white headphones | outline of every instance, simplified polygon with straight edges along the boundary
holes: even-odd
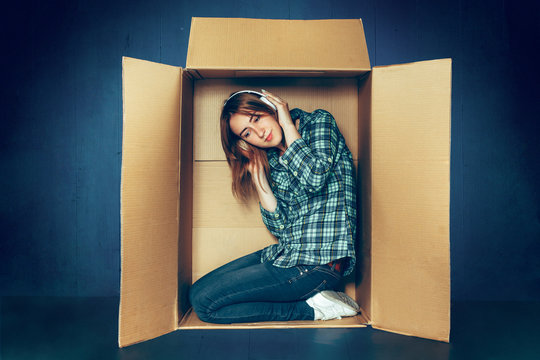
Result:
[[[249,93],[257,95],[260,97],[260,100],[272,107],[276,112],[277,110],[276,106],[267,99],[265,95],[259,92],[251,90],[242,90],[232,94],[224,103],[224,107],[230,99],[235,96],[241,93]]]

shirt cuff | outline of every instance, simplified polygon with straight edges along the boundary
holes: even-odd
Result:
[[[283,165],[296,177],[301,173],[302,166],[305,158],[311,156],[311,150],[303,138],[299,138],[292,143],[286,150],[283,155],[279,158],[279,162]]]
[[[266,209],[259,203],[259,205],[263,221],[266,226],[271,233],[277,236],[285,227],[286,220],[282,212],[280,210],[278,205],[275,211],[271,212]]]

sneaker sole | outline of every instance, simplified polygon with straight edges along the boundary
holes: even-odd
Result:
[[[321,292],[321,295],[330,301],[339,302],[343,306],[351,311],[358,313],[359,309],[359,306],[350,297],[345,294],[333,291],[329,291],[327,290]]]

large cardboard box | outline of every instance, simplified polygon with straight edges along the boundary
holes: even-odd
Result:
[[[178,329],[212,328],[372,327],[403,334],[448,341],[450,328],[449,197],[451,74],[451,59],[445,59],[371,68],[361,20],[274,20],[219,18],[192,18],[186,69],[129,58],[123,58],[123,143],[121,199],[121,294],[119,320],[119,345],[124,346],[153,338]],[[266,246],[275,240],[262,224],[257,202],[245,207],[232,197],[230,173],[220,143],[218,119],[223,101],[231,92],[245,88],[256,89],[265,88],[287,100],[290,108],[297,107],[309,112],[322,107],[334,115],[352,153],[358,170],[358,265],[356,271],[344,280],[343,289],[361,305],[361,314],[340,320],[220,325],[204,323],[191,311],[187,296],[191,284],[206,273],[231,260]]]

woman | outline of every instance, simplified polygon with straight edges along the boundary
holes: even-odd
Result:
[[[331,114],[323,110],[308,113],[298,109],[289,110],[286,101],[263,89],[264,94],[248,91],[233,93],[225,102],[221,116],[221,131],[222,143],[233,177],[232,191],[237,198],[245,200],[256,193],[259,199],[262,218],[269,231],[278,239],[278,243],[231,262],[207,274],[193,285],[190,292],[190,299],[194,309],[201,320],[214,323],[303,320],[326,320],[356,315],[359,309],[357,304],[345,294],[333,291],[343,277],[352,271],[355,261],[354,245],[356,217],[356,205],[353,162],[351,154]]]

